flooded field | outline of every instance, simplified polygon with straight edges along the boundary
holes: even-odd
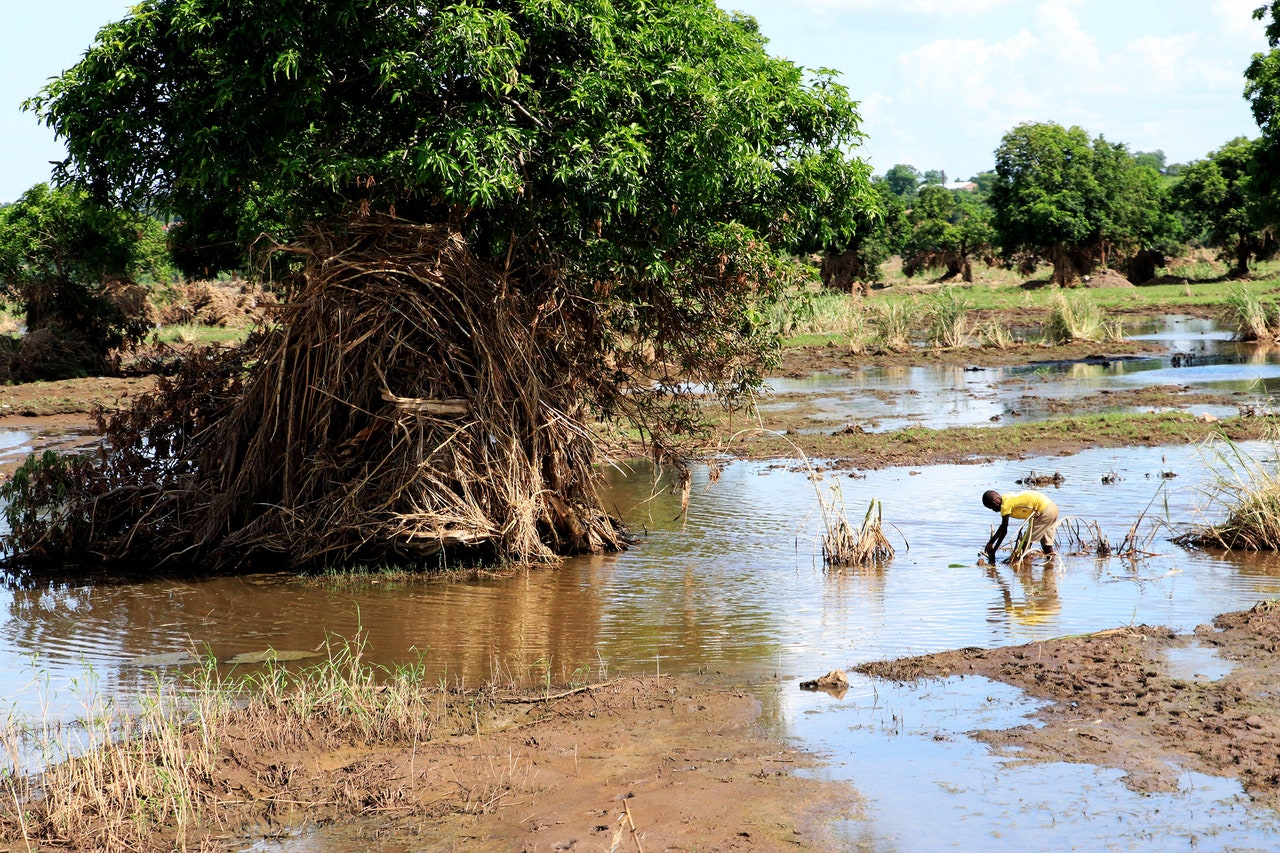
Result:
[[[1271,850],[1280,842],[1280,817],[1251,807],[1237,782],[1186,772],[1178,794],[1136,795],[1111,771],[1070,764],[1018,764],[965,736],[972,729],[1021,725],[1037,704],[1012,688],[975,677],[904,687],[856,676],[842,698],[799,690],[798,682],[864,662],[969,646],[994,647],[1142,623],[1189,631],[1216,615],[1280,595],[1280,559],[1273,555],[1225,555],[1185,550],[1167,541],[1175,528],[1201,519],[1205,462],[1195,446],[1088,451],[1073,456],[818,475],[799,462],[729,463],[714,484],[705,469],[696,472],[689,512],[681,518],[678,495],[653,488],[647,467],[609,471],[610,501],[641,537],[638,546],[622,555],[571,560],[557,569],[468,582],[300,579],[285,573],[119,585],[65,585],[0,589],[0,691],[18,714],[73,716],[88,686],[124,700],[156,676],[212,654],[226,669],[251,666],[269,651],[300,659],[319,654],[327,637],[364,638],[368,659],[386,663],[422,658],[432,678],[470,687],[490,678],[526,682],[641,673],[697,673],[751,685],[765,708],[765,721],[798,744],[828,758],[821,775],[847,781],[865,801],[865,816],[839,825],[851,850]],[[1009,404],[1000,397],[1012,380],[1069,395],[1084,387],[1138,381],[1265,383],[1280,367],[1269,359],[1234,362],[1219,332],[1193,325],[1150,332],[1169,336],[1172,350],[1201,354],[1193,366],[1173,367],[1167,357],[1026,376],[1012,370],[978,372],[992,399],[961,412],[949,407],[947,390],[915,370],[876,379],[884,390],[912,386],[921,412],[936,408],[937,426],[964,424]],[[979,503],[984,489],[1013,490],[1031,472],[1062,475],[1062,485],[1047,490],[1068,517],[1095,523],[1117,543],[1141,515],[1152,555],[1140,560],[1063,555],[1025,571],[980,565],[977,557],[997,517]],[[896,557],[879,570],[823,571],[818,494],[829,499],[836,483],[853,522],[878,498]],[[1169,661],[1189,678],[1217,679],[1230,669],[1208,649],[1190,648]],[[337,838],[315,833],[252,848],[293,852],[346,850]],[[1270,460],[1272,447],[1255,444],[1245,450]],[[850,413],[833,393],[833,412]],[[875,417],[892,422],[882,402]]]
[[[815,408],[813,432],[828,431],[845,423],[855,423],[870,431],[887,431],[915,425],[936,429],[969,426],[995,426],[1046,419],[1062,412],[1055,404],[1091,395],[1165,386],[1176,392],[1209,391],[1231,396],[1231,404],[1181,405],[1174,399],[1159,408],[1225,417],[1238,414],[1242,408],[1266,410],[1280,385],[1280,349],[1236,341],[1212,319],[1172,316],[1133,327],[1131,339],[1159,343],[1167,351],[1148,357],[1121,357],[1003,367],[968,367],[961,365],[893,365],[770,380],[772,394],[760,404],[765,411],[803,404]],[[1153,407],[1117,405],[1099,411],[1129,412],[1149,410]]]

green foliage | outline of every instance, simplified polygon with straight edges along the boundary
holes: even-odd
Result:
[[[30,455],[9,480],[0,484],[0,500],[3,504],[3,512],[9,531],[6,535],[7,542],[46,559],[64,559],[68,557],[67,548],[70,539],[69,526],[75,525],[75,519],[66,515],[68,495],[79,485],[88,458],[81,456],[61,454],[47,449],[41,456]]]
[[[1205,158],[1190,164],[1182,171],[1181,179],[1172,191],[1172,199],[1192,231],[1208,245],[1221,248],[1221,259],[1231,261],[1233,266],[1227,275],[1237,277],[1247,274],[1250,259],[1265,260],[1276,253],[1277,243],[1267,227],[1266,205],[1256,191],[1254,176],[1262,169],[1258,159],[1262,145],[1239,136]]]
[[[991,195],[995,225],[1005,252],[1049,260],[1054,266],[1054,281],[1068,285],[1100,264],[1130,256],[1145,246],[1170,239],[1177,224],[1165,210],[1160,174],[1148,167],[1139,166],[1123,144],[1113,144],[1100,137],[1092,141],[1079,126],[1068,129],[1053,123],[1026,123],[1006,133],[996,154],[996,179]]]
[[[896,164],[884,173],[883,180],[892,194],[900,198],[906,199],[914,196],[922,180],[922,175],[915,167],[908,164]]]
[[[550,262],[593,281],[618,268],[651,285],[670,286],[673,250],[696,255],[713,240],[714,222],[744,225],[744,237],[792,247],[824,239],[847,225],[865,197],[868,169],[841,153],[861,139],[855,106],[830,72],[807,73],[788,61],[768,57],[753,19],[729,17],[708,0],[662,0],[658,3],[550,0],[264,2],[231,5],[221,0],[145,0],[126,19],[105,28],[83,60],[28,103],[68,144],[63,173],[125,201],[181,212],[185,245],[246,247],[262,233],[292,238],[301,224],[368,207],[422,222],[455,222],[480,255]],[[231,262],[211,250],[202,260],[217,267]]]
[[[881,265],[900,250],[902,237],[908,229],[906,208],[903,200],[893,193],[888,183],[882,180],[875,180],[872,185],[874,206],[870,206],[856,218],[853,230],[827,247],[822,259],[821,276],[825,287],[846,291],[852,291],[856,283],[876,280]]]
[[[907,217],[911,228],[903,239],[901,249],[904,272],[909,278],[926,269],[944,269],[946,279],[959,275],[966,281],[972,281],[972,260],[993,254],[996,235],[991,223],[992,210],[979,196],[968,192],[947,190],[940,186],[926,185],[920,189],[916,201]]]
[[[147,331],[145,323],[126,315],[109,296],[110,289],[144,276],[157,280],[169,274],[169,259],[162,226],[152,218],[130,213],[94,202],[84,191],[74,188],[53,188],[41,183],[27,191],[15,204],[0,209],[0,297],[23,313],[29,339],[40,340],[36,333],[49,332],[49,358],[35,358],[23,378],[56,378],[104,368],[108,351],[139,340]]]
[[[764,359],[775,343],[754,319],[761,300],[779,292],[778,260],[786,254],[820,251],[863,232],[876,205],[866,164],[848,154],[862,139],[855,103],[829,70],[811,72],[767,54],[754,19],[724,13],[710,0],[461,0],[352,0],[227,3],[223,0],[144,0],[125,19],[106,27],[81,61],[27,103],[68,145],[62,175],[127,204],[176,211],[185,220],[176,235],[183,265],[207,273],[241,264],[245,250],[295,238],[307,222],[339,220],[368,211],[455,228],[475,257],[500,269],[503,287],[518,287],[536,302],[568,300],[591,316],[583,364],[627,342],[652,341],[668,360],[712,382],[729,369],[731,387],[758,380],[758,372],[733,366]]]

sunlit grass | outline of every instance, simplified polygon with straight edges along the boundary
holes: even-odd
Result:
[[[474,730],[496,705],[493,684],[480,692],[462,692],[441,680],[430,682],[423,657],[402,666],[384,667],[364,661],[364,640],[359,634],[355,640],[330,639],[315,664],[289,665],[270,659],[252,671],[224,676],[211,657],[194,671],[177,677],[156,676],[151,688],[138,697],[136,708],[126,709],[83,684],[83,711],[74,719],[23,719],[12,713],[0,725],[0,837],[19,844],[11,849],[89,849],[105,851],[204,849],[200,841],[222,821],[227,800],[244,803],[221,775],[230,758],[232,765],[254,755],[292,754],[375,746],[414,749],[445,734]],[[380,790],[360,788],[336,777],[324,799],[354,814],[367,812]],[[458,811],[483,810],[486,798],[463,792],[448,805]],[[280,779],[258,779],[267,800],[290,785],[286,774]],[[565,673],[570,684],[587,684],[594,668],[580,665]],[[521,677],[550,677],[553,661],[543,660]],[[401,810],[420,807],[415,800],[396,804]],[[488,782],[473,780],[476,791]]]
[[[251,331],[250,327],[240,326],[214,326],[195,324],[179,324],[158,327],[153,335],[154,339],[169,345],[243,343]]]
[[[1075,341],[1123,341],[1123,328],[1117,321],[1109,321],[1105,316],[1101,307],[1090,294],[1082,292],[1069,295],[1064,292],[1057,292],[1051,301],[1049,316],[1045,324],[1045,338],[1052,343],[1060,344]]]

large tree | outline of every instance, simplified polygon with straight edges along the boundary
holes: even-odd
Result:
[[[820,274],[824,287],[851,292],[869,292],[870,284],[878,279],[881,265],[900,250],[902,238],[908,229],[905,204],[885,180],[877,179],[872,183],[877,206],[870,207],[858,218],[851,231],[839,235],[827,242],[821,257]]]
[[[169,263],[161,224],[154,219],[94,202],[82,190],[35,185],[15,203],[0,209],[0,298],[23,314],[26,330],[13,352],[0,359],[0,378],[26,381],[63,378],[105,371],[112,353],[126,344],[137,343],[148,330],[145,314],[127,308],[125,295],[135,296],[133,283],[138,277],[163,275]]]
[[[273,553],[303,564],[458,553],[526,559],[619,546],[620,531],[601,506],[592,476],[591,418],[631,418],[661,453],[698,422],[696,389],[732,397],[757,382],[775,343],[759,321],[759,305],[775,296],[774,260],[793,250],[813,251],[852,231],[860,210],[871,205],[867,166],[849,153],[861,138],[856,105],[829,74],[770,57],[753,19],[725,14],[710,0],[147,0],[103,31],[83,59],[31,103],[68,146],[61,175],[106,198],[179,212],[186,263],[201,270],[240,264],[247,254],[289,273],[280,325],[247,350],[242,371],[213,365],[218,394],[202,392],[194,379],[114,428],[118,449],[158,412],[163,435],[133,441],[164,449],[142,475],[105,462],[92,494],[40,548],[160,563],[179,554],[230,566]],[[100,498],[129,488],[126,505]],[[130,535],[143,518],[151,535]]]
[[[1187,165],[1181,173],[1181,179],[1172,190],[1173,200],[1195,234],[1207,243],[1220,249],[1222,258],[1231,262],[1228,277],[1246,276],[1251,260],[1267,258],[1275,254],[1278,245],[1268,226],[1263,199],[1253,188],[1253,177],[1260,144],[1239,136],[1203,159]]]
[[[1272,2],[1254,9],[1253,17],[1264,22],[1268,50],[1254,54],[1245,73],[1246,84],[1244,95],[1249,102],[1256,122],[1261,131],[1261,138],[1254,143],[1248,177],[1249,191],[1254,209],[1254,218],[1270,223],[1280,223],[1280,2]]]
[[[947,280],[959,276],[966,282],[972,282],[972,266],[974,258],[991,257],[995,250],[996,234],[991,224],[992,210],[982,199],[967,191],[952,191],[936,185],[926,185],[920,189],[917,200],[908,214],[909,229],[903,241],[902,251],[904,272],[910,277],[925,269],[942,269]]]
[[[1046,259],[1054,266],[1053,280],[1067,286],[1100,265],[1129,257],[1172,226],[1163,204],[1159,175],[1153,168],[1139,165],[1124,145],[1111,143],[1101,137],[1093,140],[1079,127],[1066,128],[1055,123],[1026,123],[1006,133],[996,153],[996,180],[989,199],[996,214],[993,220],[1006,253]]]

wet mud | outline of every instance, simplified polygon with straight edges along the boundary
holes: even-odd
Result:
[[[1263,602],[1249,610],[1224,614],[1189,634],[1143,625],[1110,629],[1087,635],[994,649],[969,648],[858,666],[862,674],[900,682],[977,675],[1012,685],[1050,703],[1035,713],[1035,723],[1008,729],[970,732],[1008,759],[1020,762],[1069,762],[1121,769],[1127,785],[1138,793],[1178,791],[1179,777],[1185,770],[1238,779],[1256,802],[1272,808],[1280,807],[1280,619],[1280,603]],[[1177,667],[1179,651],[1210,649],[1220,661],[1218,673]]]
[[[765,736],[758,724],[760,705],[746,690],[663,676],[623,678],[588,688],[538,694],[475,696],[474,713],[454,719],[451,730],[425,743],[364,745],[331,742],[323,732],[300,732],[292,750],[273,752],[254,748],[253,721],[248,720],[210,783],[221,824],[241,826],[244,837],[292,837],[299,850],[529,851],[610,850],[697,850],[754,851],[831,849],[822,827],[833,814],[848,816],[857,804],[839,787],[800,777],[795,771],[818,763],[811,756]]]

